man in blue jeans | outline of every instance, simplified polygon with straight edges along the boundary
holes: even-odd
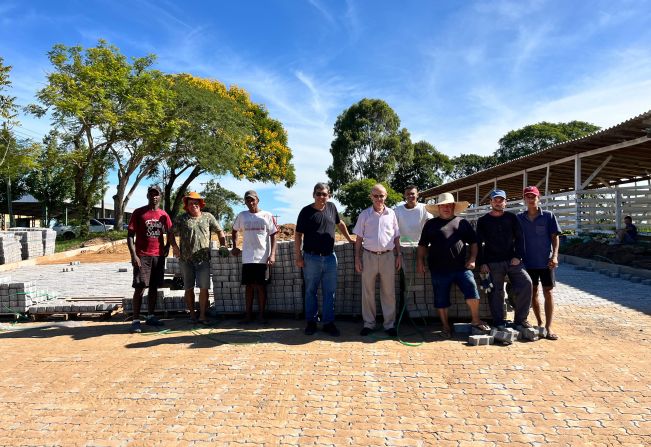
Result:
[[[336,206],[329,201],[329,186],[324,183],[316,183],[313,192],[314,203],[304,207],[299,214],[295,234],[295,250],[296,266],[303,269],[305,285],[305,313],[307,324],[305,330],[305,335],[313,335],[317,330],[318,307],[317,294],[320,284],[322,289],[323,303],[322,315],[323,331],[334,337],[341,335],[334,323],[334,302],[337,283],[337,259],[334,252],[335,232],[336,225],[349,242],[354,243],[344,222],[340,220]]]
[[[506,194],[504,190],[496,189],[490,193],[490,201],[491,211],[478,219],[476,228],[477,232],[479,249],[478,261],[481,273],[490,273],[494,287],[489,294],[489,304],[494,326],[501,328],[505,325],[504,306],[504,279],[508,277],[515,295],[515,313],[514,324],[529,329],[533,326],[527,321],[532,299],[532,281],[525,269],[522,261],[525,252],[524,245],[524,240],[520,224],[516,215],[506,210]]]
[[[426,221],[418,243],[417,262],[417,273],[425,273],[425,256],[428,255],[428,263],[431,275],[434,294],[434,299],[443,327],[440,335],[444,338],[451,338],[451,330],[448,317],[448,309],[451,305],[450,292],[452,284],[456,284],[461,291],[471,312],[471,322],[472,326],[487,332],[491,328],[479,318],[479,295],[472,270],[474,269],[478,250],[476,234],[470,223],[457,215],[462,212],[469,206],[468,202],[457,202],[451,193],[444,193],[438,196],[436,204],[426,206],[427,211],[435,217]]]

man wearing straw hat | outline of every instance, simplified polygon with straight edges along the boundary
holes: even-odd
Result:
[[[226,242],[224,233],[218,222],[212,214],[201,211],[205,206],[205,200],[196,192],[190,192],[183,197],[183,208],[187,212],[177,217],[174,224],[174,232],[180,236],[180,248],[174,237],[171,241],[174,255],[179,258],[184,284],[186,304],[190,313],[190,322],[195,323],[208,324],[206,313],[209,305],[210,270],[210,250],[211,230],[217,233],[221,246],[225,248]],[[200,289],[199,300],[200,313],[198,320],[194,308],[195,296],[194,291],[195,285]]]
[[[457,202],[451,193],[444,193],[438,196],[436,204],[427,205],[425,209],[435,217],[426,222],[418,244],[417,269],[418,273],[425,273],[425,259],[426,253],[431,274],[435,305],[437,309],[443,326],[441,337],[450,338],[451,332],[448,317],[448,309],[451,305],[450,296],[450,291],[452,284],[456,284],[461,291],[471,312],[471,324],[476,328],[486,331],[491,328],[479,318],[479,295],[472,271],[475,267],[478,248],[476,235],[470,223],[457,215],[468,209],[469,203],[465,201]]]
[[[505,326],[504,305],[504,290],[505,278],[508,277],[515,295],[515,313],[514,324],[529,329],[533,326],[527,321],[532,297],[532,281],[525,269],[522,260],[524,256],[524,240],[520,224],[515,214],[506,211],[506,192],[500,189],[496,189],[490,192],[490,201],[491,211],[478,219],[477,224],[480,269],[482,273],[490,273],[494,287],[488,295],[491,314],[493,318],[493,325],[500,328]]]

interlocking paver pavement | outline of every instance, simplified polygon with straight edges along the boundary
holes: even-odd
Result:
[[[320,332],[314,337],[303,336],[303,322],[292,320],[273,321],[267,328],[254,326],[244,330],[231,320],[193,333],[180,321],[167,320],[167,327],[179,332],[128,334],[127,322],[74,322],[19,325],[20,330],[0,333],[0,445],[95,445],[99,446],[154,445],[321,445],[436,446],[651,445],[650,318],[648,304],[651,288],[562,266],[558,275],[556,332],[562,337],[559,341],[517,342],[510,346],[469,347],[460,339],[439,340],[428,327],[425,344],[411,348],[390,340],[358,337],[359,323],[341,322],[342,336],[334,340]]]

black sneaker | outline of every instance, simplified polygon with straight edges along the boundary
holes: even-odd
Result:
[[[388,328],[390,329],[386,329],[385,332],[388,336],[393,337],[397,337],[397,330],[394,328]]]
[[[317,326],[316,322],[312,321],[309,321],[304,331],[304,334],[309,336],[310,335],[314,335],[317,331]]]
[[[328,323],[323,326],[323,331],[333,337],[337,337],[340,336],[340,332],[338,328],[336,327],[334,323]]]
[[[130,326],[130,332],[133,333],[140,333],[142,332],[141,325],[139,320],[133,320]]]
[[[155,326],[159,327],[160,326],[164,326],[164,323],[157,318],[156,316],[152,315],[151,315],[147,317],[145,321],[145,324],[149,326]]]
[[[360,335],[362,336],[366,336],[370,335],[373,331],[371,328],[365,327],[360,331]]]

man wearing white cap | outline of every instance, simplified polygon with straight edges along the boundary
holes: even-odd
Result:
[[[479,318],[479,295],[472,271],[474,269],[478,250],[477,239],[475,232],[468,221],[457,215],[462,212],[470,205],[467,201],[457,202],[451,193],[444,193],[438,196],[437,204],[427,205],[425,209],[435,217],[426,222],[418,244],[417,269],[418,273],[425,273],[425,257],[427,256],[433,286],[435,305],[438,311],[443,327],[441,336],[448,339],[451,335],[451,330],[448,318],[448,309],[451,305],[450,296],[450,291],[452,284],[456,284],[463,294],[470,309],[472,318],[471,324],[475,327],[485,331],[491,328]]]
[[[524,256],[524,240],[520,224],[515,214],[506,211],[506,194],[504,190],[496,189],[490,193],[490,200],[491,211],[478,219],[477,224],[480,269],[482,273],[490,273],[494,287],[488,295],[490,308],[493,319],[493,325],[499,328],[505,326],[504,307],[504,289],[505,279],[508,275],[515,296],[515,313],[514,322],[516,326],[531,328],[532,326],[527,320],[528,315],[531,304],[532,281],[525,269],[522,260]]]

